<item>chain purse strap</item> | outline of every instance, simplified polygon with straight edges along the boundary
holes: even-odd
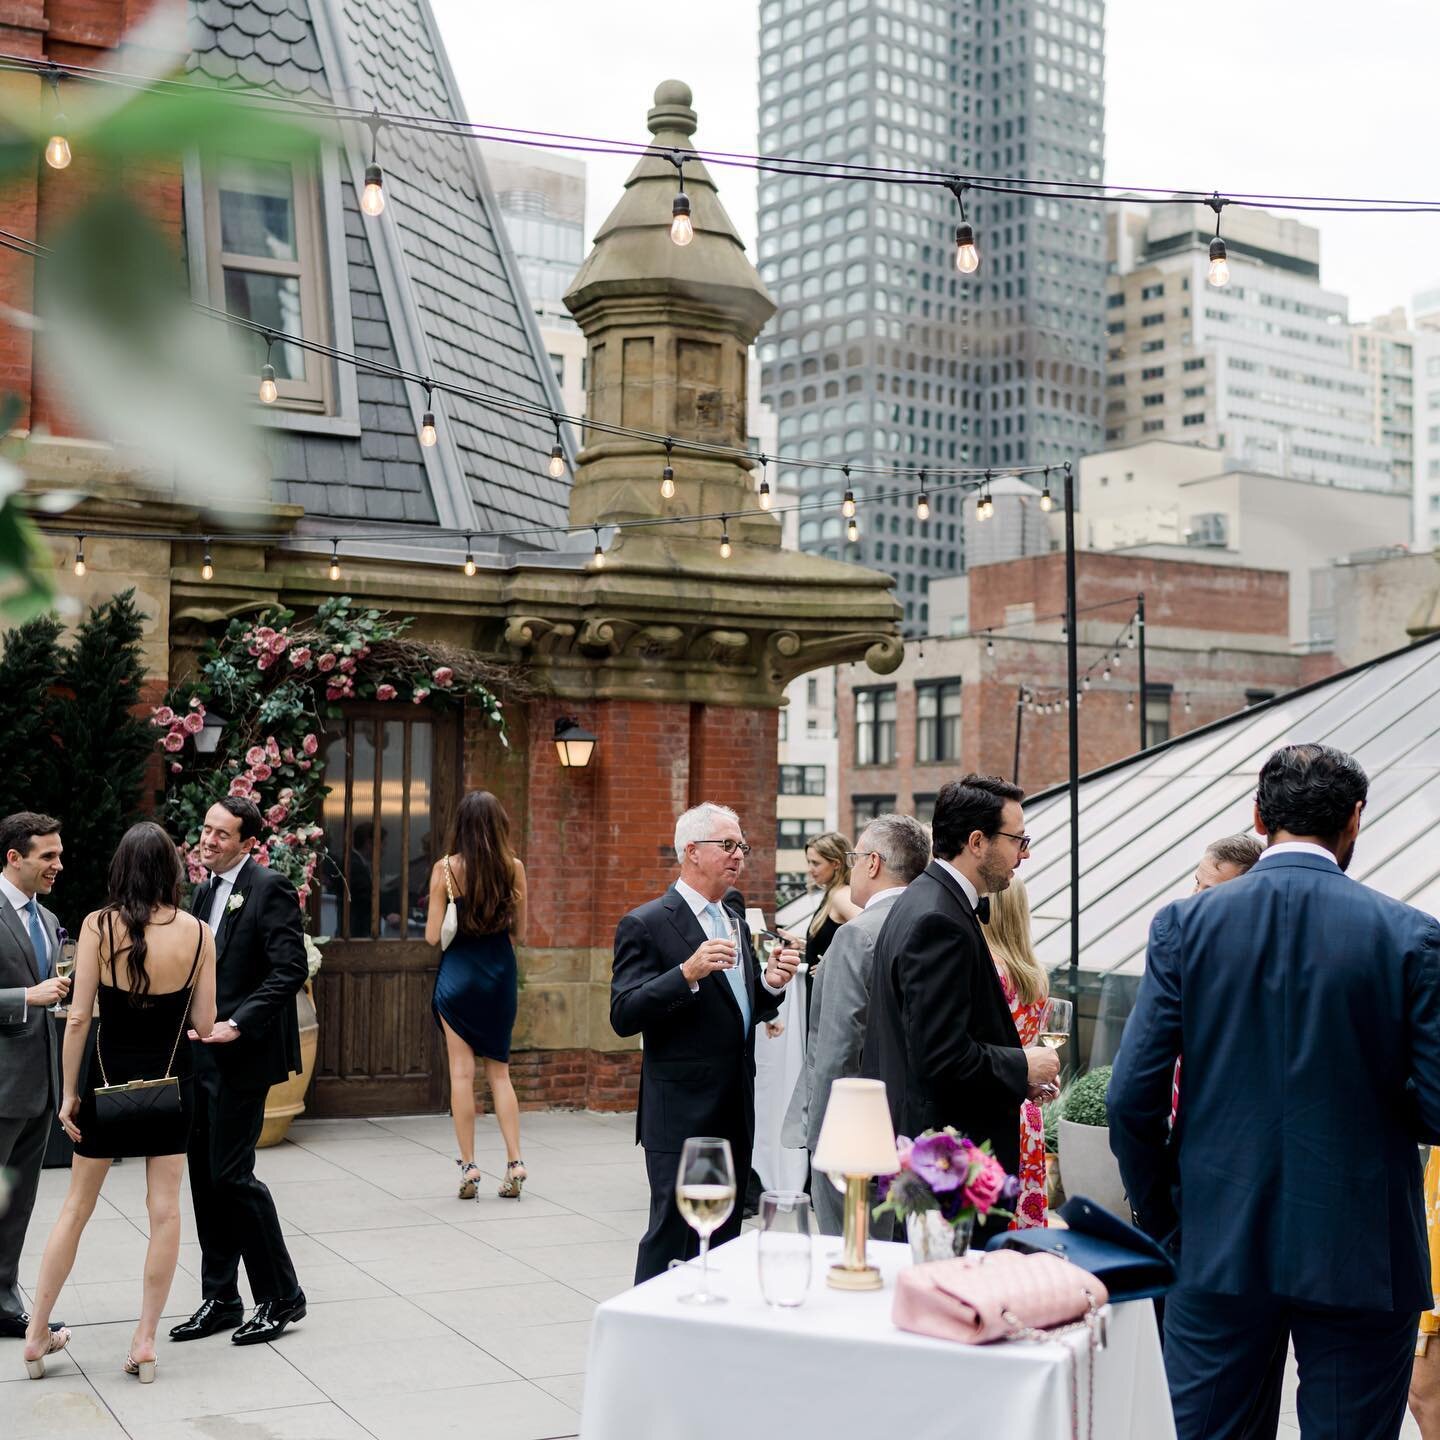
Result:
[[[170,1079],[180,1041],[186,1031],[193,991],[198,980],[198,971],[200,955],[203,950],[204,931],[203,926],[195,960],[192,964],[191,980],[186,988],[187,1002],[182,1013],[174,1044],[162,1080]],[[101,1047],[101,1034],[104,1022],[96,1022],[96,1056],[104,1088],[111,1088],[105,1069]],[[114,973],[113,954],[110,959],[113,979]]]
[[[447,900],[452,903],[457,899],[450,867],[450,859],[447,855],[442,863],[446,886]]]
[[[1086,1440],[1094,1440],[1094,1407],[1095,1371],[1098,1352],[1106,1348],[1108,1337],[1104,1313],[1090,1290],[1084,1290],[1088,1312],[1077,1321],[1048,1330],[1040,1330],[1026,1326],[1011,1310],[1002,1311],[1002,1315],[1011,1328],[1006,1338],[1043,1342],[1049,1342],[1066,1338],[1083,1330],[1087,1332],[1088,1380]],[[1079,1385],[1080,1351],[1067,1344],[1071,1362],[1068,1368],[1071,1409],[1071,1440],[1081,1440],[1079,1416]]]

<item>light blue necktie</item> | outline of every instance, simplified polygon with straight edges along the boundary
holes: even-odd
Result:
[[[743,954],[737,952],[735,966],[724,972],[740,1009],[743,1033],[748,1035],[751,1021],[750,1003],[744,965]],[[709,921],[710,939],[733,939],[728,916],[718,902],[709,902],[704,912]]]
[[[28,930],[32,946],[34,950],[41,980],[48,979],[50,972],[48,940],[40,917],[37,898],[32,897],[25,908],[28,914]]]

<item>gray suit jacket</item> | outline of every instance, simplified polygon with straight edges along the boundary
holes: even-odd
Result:
[[[797,1082],[782,1125],[782,1145],[815,1151],[833,1080],[859,1075],[872,980],[875,942],[893,903],[903,891],[898,888],[887,893],[837,930],[826,952],[824,964],[814,976],[805,1064]]]
[[[25,991],[42,980],[26,928],[7,899],[0,895],[0,1119],[30,1119],[60,1106],[59,1044],[48,1008],[31,1006],[26,1014]],[[52,973],[57,949],[57,921],[55,915],[42,905],[39,912],[50,944]]]

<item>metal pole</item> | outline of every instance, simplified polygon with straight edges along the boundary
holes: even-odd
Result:
[[[1078,615],[1076,566],[1074,477],[1071,462],[1064,464],[1066,630],[1068,749],[1069,755],[1070,901],[1070,951],[1069,982],[1070,998],[1078,1020],[1080,931],[1079,770]]]
[[[1137,597],[1136,625],[1138,650],[1139,718],[1139,749],[1142,753],[1147,747],[1146,686],[1146,650],[1145,597],[1142,591]]]
[[[1012,771],[1012,783],[1019,785],[1021,756],[1022,726],[1025,698],[1025,687],[1022,683],[1018,688],[1015,726],[1014,759]]]

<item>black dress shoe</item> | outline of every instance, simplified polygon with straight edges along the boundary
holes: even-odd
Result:
[[[260,1303],[251,1318],[232,1335],[232,1343],[242,1345],[264,1343],[278,1338],[288,1325],[297,1322],[306,1316],[306,1300],[303,1292],[298,1292],[295,1296],[287,1300],[272,1300]]]
[[[180,1342],[207,1337],[225,1330],[231,1330],[240,1325],[244,1317],[243,1303],[238,1298],[232,1301],[205,1300],[189,1319],[171,1328],[168,1337],[173,1341]]]
[[[17,1315],[10,1314],[0,1315],[0,1338],[25,1339],[30,1319],[28,1312]],[[57,1332],[63,1328],[62,1322],[51,1320],[49,1327],[52,1332]]]

